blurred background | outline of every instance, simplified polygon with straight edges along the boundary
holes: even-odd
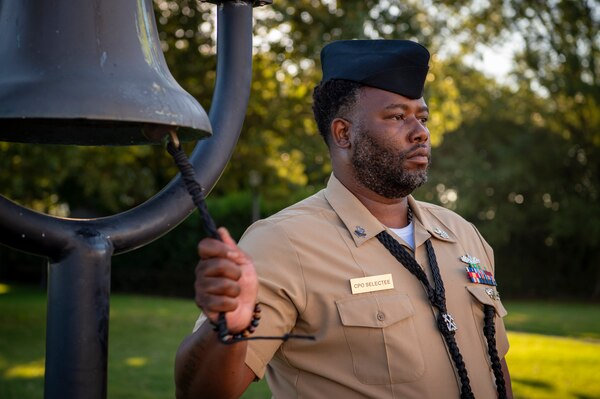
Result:
[[[231,161],[207,201],[217,224],[227,226],[237,238],[255,218],[266,216],[323,188],[331,170],[326,147],[319,135],[311,111],[311,91],[320,79],[319,52],[323,45],[331,40],[359,38],[388,38],[417,40],[432,52],[431,68],[427,79],[426,100],[431,110],[430,127],[434,149],[429,182],[415,193],[415,197],[453,209],[475,225],[495,250],[498,286],[504,300],[560,300],[564,303],[597,303],[600,298],[600,3],[596,0],[402,0],[275,0],[273,5],[255,9],[253,90],[243,131]],[[150,198],[178,173],[171,158],[160,145],[117,148],[27,145],[0,142],[0,194],[39,212],[68,217],[97,217],[124,211]],[[209,110],[215,78],[215,6],[191,0],[154,0],[162,47],[171,71],[181,85]],[[196,245],[203,233],[196,213],[171,232],[143,249],[115,257],[112,266],[112,292],[191,298],[193,269],[197,260]],[[0,282],[45,287],[46,260],[0,246]],[[597,305],[584,318],[600,320]]]
[[[233,158],[208,199],[216,220],[239,236],[257,214],[264,217],[322,188],[331,170],[326,148],[316,129],[311,110],[311,91],[320,79],[319,50],[330,40],[357,38],[398,38],[417,40],[433,53],[425,97],[432,112],[429,126],[435,148],[429,184],[417,191],[415,197],[451,208],[475,224],[495,249],[500,287],[505,296],[600,298],[600,59],[600,2],[593,0],[539,1],[507,0],[393,1],[275,0],[273,5],[256,9],[252,94],[245,125]],[[73,217],[94,217],[126,210],[150,198],[177,173],[171,159],[162,147],[97,148],[0,143],[0,186],[2,195],[40,212]],[[198,1],[154,1],[162,45],[170,69],[182,86],[209,110],[215,76],[215,7]],[[186,296],[190,294],[189,273],[196,261],[195,246],[202,232],[195,215],[159,241],[141,250],[113,259],[113,290],[136,291]],[[45,262],[0,246],[0,280],[43,282]]]
[[[316,129],[311,110],[311,91],[320,79],[319,50],[330,40],[356,38],[398,38],[416,40],[430,49],[432,58],[425,97],[432,112],[429,126],[435,148],[429,183],[417,191],[415,197],[453,209],[476,225],[494,248],[501,291],[507,296],[600,298],[600,71],[599,2],[587,0],[547,1],[498,0],[408,1],[296,1],[276,0],[273,5],[256,9],[254,75],[247,119],[233,158],[208,200],[215,219],[239,236],[258,213],[262,218],[322,188],[331,170],[326,148]],[[0,186],[4,196],[38,211],[68,217],[90,217],[108,215],[129,209],[158,192],[177,172],[171,158],[161,146],[107,148],[0,143]],[[201,2],[155,0],[156,14],[163,48],[169,67],[178,81],[209,110],[215,76],[215,7]],[[188,296],[192,285],[181,285],[196,261],[195,246],[202,233],[195,215],[157,242],[141,250],[113,259],[113,289]],[[0,278],[33,282],[44,280],[45,262],[0,246]]]

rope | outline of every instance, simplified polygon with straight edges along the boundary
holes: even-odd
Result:
[[[507,399],[506,385],[497,349],[495,337],[495,323],[494,325],[495,310],[493,306],[489,305],[484,305],[484,334],[486,338],[488,346],[488,352],[491,361],[493,373],[495,377],[496,385],[499,399]]]
[[[217,229],[216,224],[209,212],[205,201],[204,190],[196,180],[194,169],[180,145],[175,143],[176,137],[171,136],[171,140],[167,144],[167,151],[173,158],[175,163],[179,169],[186,188],[192,198],[194,204],[200,213],[205,231],[209,237],[222,241]],[[215,330],[216,330],[220,341],[225,344],[231,344],[242,341],[255,340],[283,340],[284,342],[290,339],[304,339],[315,340],[315,336],[305,335],[286,334],[282,336],[259,336],[253,337],[233,335],[228,330],[225,313],[221,312],[218,317]]]
[[[167,144],[167,150],[174,160],[181,173],[182,178],[186,188],[192,198],[194,204],[199,211],[202,218],[205,231],[209,237],[219,240],[221,239],[217,231],[216,225],[208,210],[205,200],[204,191],[200,184],[196,181],[194,169],[187,157],[187,156],[180,146],[176,146],[171,140]]]
[[[426,240],[426,249],[433,277],[434,287],[432,287],[425,273],[421,267],[411,255],[389,234],[385,231],[381,231],[376,237],[400,263],[420,281],[426,292],[431,305],[438,309],[437,326],[445,340],[453,362],[458,373],[461,385],[461,399],[475,399],[470,386],[470,381],[464,360],[460,352],[454,336],[457,327],[452,326],[453,321],[446,308],[445,291],[443,283],[433,248],[430,240]]]

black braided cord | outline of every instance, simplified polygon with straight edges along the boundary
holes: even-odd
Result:
[[[484,335],[486,338],[488,345],[488,352],[491,361],[493,373],[495,377],[496,385],[499,399],[507,399],[506,385],[497,349],[495,335],[495,326],[494,322],[495,314],[495,310],[493,306],[489,305],[484,305]]]
[[[437,324],[440,331],[445,340],[460,379],[461,387],[461,399],[475,399],[471,389],[467,369],[455,339],[455,331],[449,328],[444,316],[448,314],[446,308],[445,291],[434,251],[430,240],[426,240],[426,247],[429,261],[435,286],[432,287],[425,273],[421,267],[411,255],[389,234],[385,231],[381,231],[376,237],[400,263],[420,281],[426,292],[431,305],[438,309]]]
[[[194,204],[199,211],[201,216],[206,234],[210,237],[221,241],[220,235],[218,234],[216,225],[207,208],[203,191],[204,191],[200,184],[195,180],[195,173],[193,168],[181,146],[177,146],[170,140],[167,145],[167,150],[174,160],[181,173],[182,178],[186,188],[190,195]]]
[[[426,243],[428,258],[432,271],[435,288],[431,287],[426,275],[423,270],[409,253],[394,239],[387,232],[383,231],[377,237],[399,262],[418,278],[425,288],[430,303],[439,310],[437,321],[438,327],[445,339],[461,380],[461,399],[473,398],[467,371],[454,336],[455,331],[449,331],[442,315],[447,313],[445,301],[445,291],[433,249],[429,239]],[[196,180],[194,170],[181,146],[176,146],[170,140],[167,145],[167,150],[173,158],[181,173],[182,178],[195,206],[200,212],[206,234],[212,238],[221,240],[215,223],[207,208],[203,188]],[[488,304],[484,306],[485,317],[484,334],[488,343],[488,349],[496,382],[499,399],[506,399],[505,383],[495,342],[494,308]],[[262,340],[315,339],[314,336],[287,334],[280,336],[264,336],[248,337],[232,336],[228,330],[224,313],[220,313],[217,324],[217,332],[222,343],[229,344],[247,340]]]
[[[172,140],[167,143],[167,150],[174,160],[181,173],[182,178],[187,190],[192,198],[194,204],[200,213],[205,231],[209,237],[222,241],[217,229],[216,224],[209,212],[205,201],[204,190],[195,178],[195,172],[185,153],[180,145],[175,145]],[[226,313],[220,312],[218,318],[216,325],[216,329],[220,342],[227,344],[233,344],[241,341],[256,340],[283,340],[284,342],[290,339],[304,339],[315,340],[315,336],[306,335],[286,334],[282,336],[259,336],[251,337],[238,334],[231,334],[228,329],[225,314]],[[255,328],[258,323],[254,319],[251,323],[256,323]]]

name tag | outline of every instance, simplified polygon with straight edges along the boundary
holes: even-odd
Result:
[[[383,274],[385,275],[371,276],[367,277],[350,279],[352,294],[357,294],[361,293],[377,291],[390,289],[394,288],[392,274]]]

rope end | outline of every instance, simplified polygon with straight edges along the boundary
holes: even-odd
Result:
[[[181,148],[181,145],[175,129],[171,129],[170,131],[169,129],[169,143],[173,143],[171,144],[177,149]]]

